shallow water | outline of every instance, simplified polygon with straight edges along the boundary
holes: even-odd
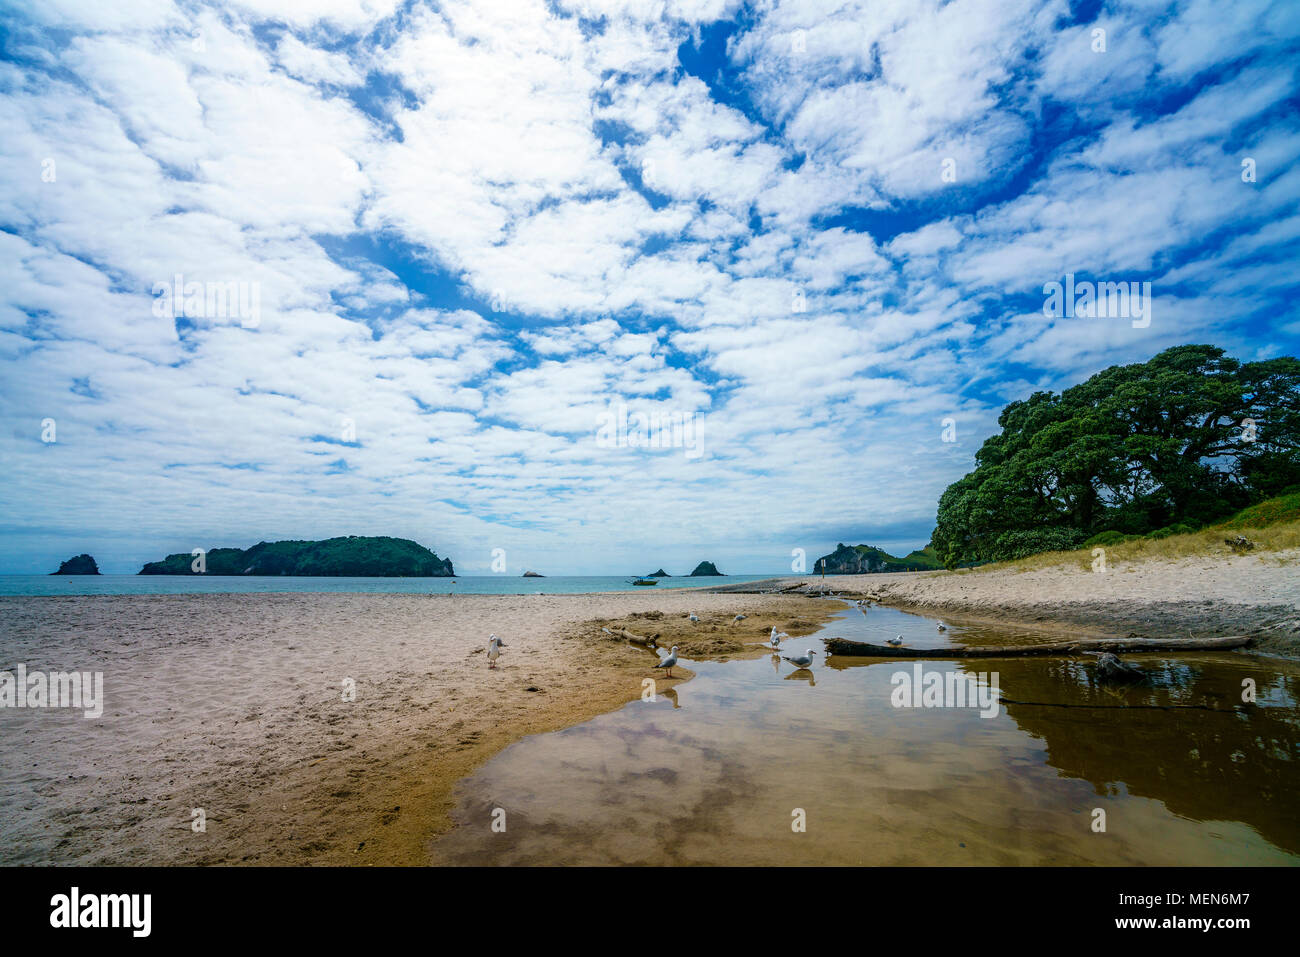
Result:
[[[1094,658],[921,660],[922,671],[961,674],[995,673],[1003,701],[992,718],[971,707],[893,707],[891,676],[913,670],[914,662],[818,656],[810,671],[776,659],[689,663],[696,677],[652,701],[639,701],[571,729],[527,738],[508,748],[459,786],[455,828],[431,847],[435,862],[467,864],[864,864],[868,865],[1035,864],[1296,864],[1300,859],[1296,793],[1300,793],[1300,668],[1294,662],[1240,653],[1129,656],[1152,672],[1149,685],[1118,690],[1094,683]],[[934,620],[883,608],[846,612],[815,638],[795,639],[793,654],[832,635],[876,641],[902,633],[911,647],[1027,640],[987,630],[937,633]],[[1243,679],[1257,683],[1257,703],[1241,704]],[[1105,831],[1095,831],[1096,808],[1105,812]],[[795,832],[796,808],[802,810],[807,830]]]

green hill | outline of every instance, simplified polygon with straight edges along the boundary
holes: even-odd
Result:
[[[206,574],[215,575],[362,577],[450,577],[455,575],[451,560],[439,558],[434,552],[410,540],[387,537],[346,536],[319,541],[295,541],[261,542],[247,549],[215,548],[205,552]],[[145,564],[138,575],[193,575],[194,555],[178,552],[158,561]]]
[[[813,567],[816,573],[835,574],[858,574],[930,570],[943,567],[932,546],[928,545],[923,549],[913,551],[903,558],[896,557],[876,547],[867,545],[849,546],[839,543],[834,553],[818,558]]]

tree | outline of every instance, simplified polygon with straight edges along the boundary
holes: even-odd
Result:
[[[934,545],[947,566],[1005,559],[1048,549],[1072,547],[1102,529],[1141,533],[1179,523],[1197,525],[1275,494],[1300,481],[1300,360],[1288,357],[1243,364],[1212,345],[1188,345],[1168,349],[1144,363],[1110,367],[1062,393],[1040,392],[1006,406],[999,417],[1000,432],[987,440],[976,455],[976,469],[948,488],[940,499]]]

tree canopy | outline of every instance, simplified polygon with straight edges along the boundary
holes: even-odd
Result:
[[[940,500],[933,544],[946,567],[1009,559],[1045,550],[1071,548],[1102,531],[1140,534],[1178,524],[1197,526],[1300,484],[1300,361],[1291,356],[1244,364],[1211,345],[1186,345],[1168,349],[1144,363],[1110,367],[1062,393],[1040,392],[1006,406],[999,417],[1000,432],[987,440],[976,455],[976,469],[946,489]]]

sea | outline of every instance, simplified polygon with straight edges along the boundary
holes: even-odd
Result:
[[[571,594],[630,591],[647,592],[658,590],[736,584],[782,576],[778,573],[771,575],[684,577],[661,578],[656,586],[633,586],[633,576],[561,576],[530,578],[502,575],[424,578],[363,577],[224,576],[212,575],[172,576],[138,575],[63,576],[53,575],[0,575],[0,596],[17,596],[250,593],[301,593],[488,594]]]

